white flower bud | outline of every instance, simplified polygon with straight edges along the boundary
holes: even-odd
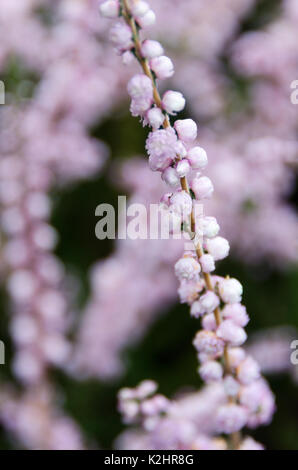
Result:
[[[155,130],[159,129],[162,125],[164,121],[165,117],[160,108],[154,107],[153,106],[146,114],[146,118],[150,126]]]
[[[184,177],[188,174],[190,170],[190,166],[187,159],[183,159],[177,163],[176,170],[179,177],[180,178]]]
[[[163,107],[167,113],[174,115],[178,112],[182,111],[184,109],[186,101],[182,94],[182,93],[169,90],[163,95],[162,104]]]
[[[101,15],[106,18],[116,18],[119,14],[120,9],[119,2],[118,0],[107,0],[99,6],[99,10]]]
[[[148,40],[148,39],[143,42],[141,46],[141,50],[142,56],[148,59],[150,59],[161,56],[164,52],[164,50],[161,44],[157,41],[153,40]]]
[[[239,281],[233,278],[231,279],[225,279],[220,282],[219,287],[219,292],[222,299],[225,303],[232,303],[230,304],[242,302],[241,301],[243,291],[243,287]]]
[[[188,153],[188,159],[193,169],[202,169],[206,167],[208,163],[208,160],[206,151],[202,148],[198,146],[197,147],[193,147]]]

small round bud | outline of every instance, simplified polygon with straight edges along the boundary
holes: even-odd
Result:
[[[210,179],[207,176],[203,176],[198,178],[196,177],[192,182],[192,188],[195,194],[197,199],[208,199],[212,196],[214,189],[213,185]]]
[[[243,288],[241,284],[237,279],[232,278],[230,279],[225,279],[220,282],[219,287],[219,292],[222,299],[225,303],[232,303],[230,304],[242,302],[241,301],[242,296],[243,292]]]
[[[206,151],[202,148],[198,146],[197,147],[193,147],[188,153],[188,157],[187,157],[193,169],[202,169],[206,167],[208,163],[208,160]]]
[[[223,369],[220,363],[216,361],[207,361],[199,368],[199,372],[202,379],[207,383],[213,382],[221,380],[221,379],[223,375]]]
[[[153,106],[146,114],[146,118],[150,126],[155,130],[159,129],[162,125],[164,121],[165,117],[160,108],[154,107]]]
[[[186,101],[182,94],[182,93],[169,90],[163,95],[162,104],[163,107],[168,114],[170,114],[174,115],[178,112],[182,111],[184,109]]]
[[[215,265],[214,258],[209,254],[204,254],[199,260],[201,265],[202,271],[205,273],[209,273],[215,270]]]
[[[180,183],[180,178],[177,173],[176,169],[172,167],[169,167],[163,171],[162,176],[163,181],[167,184],[172,188],[176,188]]]
[[[148,11],[149,11],[150,7],[148,3],[142,0],[140,0],[138,1],[133,3],[130,9],[133,16],[138,17],[144,16]]]
[[[164,50],[161,44],[157,41],[153,40],[149,40],[147,39],[142,43],[141,48],[141,52],[143,57],[149,59],[153,59],[153,58],[161,56],[164,52]]]
[[[191,119],[186,119],[182,120],[177,120],[174,125],[179,137],[183,142],[190,143],[194,141],[196,139],[197,135],[197,126],[195,122]]]
[[[166,56],[160,56],[158,57],[154,57],[154,58],[150,60],[150,66],[157,78],[161,79],[165,79],[170,77],[173,76],[174,72],[174,67],[172,62],[171,59]]]
[[[182,160],[178,162],[176,167],[176,171],[179,177],[180,178],[184,177],[188,174],[190,170],[190,166],[187,159],[182,159]]]
[[[179,280],[193,280],[198,278],[198,274],[200,273],[201,269],[199,263],[192,257],[183,257],[176,262],[175,267],[175,273]]]
[[[220,339],[221,338],[232,346],[239,346],[243,344],[246,340],[247,336],[243,328],[236,325],[230,320],[224,320],[220,325],[217,330],[217,335]]]
[[[216,238],[208,239],[206,242],[206,246],[208,251],[213,257],[215,261],[221,260],[228,256],[230,247],[228,241],[222,237],[214,237]]]
[[[145,14],[141,16],[136,18],[137,21],[140,27],[143,28],[149,27],[156,23],[156,16],[153,10],[149,9]]]
[[[116,18],[119,14],[120,9],[119,2],[118,0],[107,0],[99,6],[100,15],[106,18]]]

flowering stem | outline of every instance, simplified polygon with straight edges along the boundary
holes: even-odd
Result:
[[[154,101],[157,107],[163,110],[161,99],[155,80],[148,64],[147,59],[143,58],[141,52],[141,45],[137,26],[134,18],[130,15],[127,0],[123,0],[123,16],[128,25],[130,26],[133,34],[133,39],[135,47],[135,54],[144,72],[152,81]],[[189,185],[186,177],[185,176],[180,179],[181,188],[190,195]],[[203,273],[206,284],[209,291],[214,291],[214,289],[211,281],[211,277],[209,273]],[[205,253],[200,242],[198,241],[195,247],[197,256],[199,258]],[[218,326],[222,323],[220,309],[217,307],[214,312],[217,325]],[[169,117],[167,113],[165,113],[165,119],[163,125],[164,129],[171,127]],[[194,208],[191,214],[191,224],[192,232],[195,232],[195,221]],[[229,363],[228,352],[226,348],[225,355],[225,366],[227,371],[230,371]]]

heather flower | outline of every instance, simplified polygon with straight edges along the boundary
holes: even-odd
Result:
[[[226,375],[223,381],[223,384],[225,392],[228,397],[237,397],[238,393],[239,393],[240,385],[238,381],[231,375]]]
[[[165,183],[172,188],[177,188],[178,185],[179,187],[180,181],[180,177],[177,173],[176,169],[172,167],[167,167],[162,173],[162,178]]]
[[[144,117],[145,114],[151,106],[152,102],[153,101],[149,98],[143,98],[135,100],[134,99],[131,101],[130,110],[132,116],[137,117],[137,116]]]
[[[230,249],[229,242],[225,239],[222,237],[218,236],[212,239],[208,239],[206,242],[206,246],[207,250],[213,257],[215,261],[221,260],[227,257]]]
[[[146,144],[146,148],[149,155],[149,165],[153,171],[158,171],[166,169],[170,165],[171,161],[175,158],[176,154],[176,148],[175,148],[177,141],[175,134],[172,129],[168,129],[164,130],[159,130],[150,133],[147,139]]]
[[[159,129],[162,125],[164,121],[164,115],[160,108],[154,107],[150,109],[149,109],[147,113],[146,114],[146,120],[153,129],[154,130],[155,130]]]
[[[224,319],[228,319],[233,321],[236,325],[243,327],[247,325],[249,321],[249,317],[244,306],[239,303],[234,303],[232,304],[226,304],[223,309],[222,311],[222,315]]]
[[[183,279],[188,280],[192,280],[197,279],[201,269],[199,263],[192,257],[187,257],[184,257],[177,261],[175,265],[175,273],[178,278],[178,279],[183,280]]]
[[[219,326],[216,332],[218,337],[223,339],[224,341],[229,343],[232,346],[239,346],[243,344],[246,340],[247,336],[245,332],[244,329],[238,326],[230,320],[224,320]]]
[[[152,59],[159,56],[163,55],[164,51],[164,50],[161,44],[157,41],[153,40],[148,40],[148,39],[144,41],[143,42],[141,46],[141,52],[143,56],[144,57],[148,59]]]
[[[152,26],[156,21],[156,16],[153,10],[149,9],[145,14],[136,18],[136,20],[141,28],[144,28]]]
[[[245,437],[238,447],[238,450],[242,450],[246,451],[251,450],[255,451],[256,450],[264,450],[264,446],[250,437]]]
[[[194,345],[198,352],[203,353],[209,356],[214,357],[220,357],[223,353],[224,346],[224,342],[214,332],[202,330],[197,333],[193,342]]]
[[[228,353],[230,366],[233,368],[236,368],[245,358],[246,355],[245,350],[239,347],[230,347]]]
[[[199,372],[203,380],[207,383],[208,383],[221,380],[223,375],[223,369],[220,363],[216,361],[208,361],[203,364],[199,367]]]
[[[195,122],[191,119],[186,119],[182,120],[179,120],[175,121],[174,127],[177,132],[179,137],[182,141],[187,143],[191,143],[196,139],[197,135],[197,126]]]
[[[214,258],[209,254],[205,254],[199,258],[199,261],[201,265],[202,271],[206,273],[209,273],[215,270],[215,265]]]
[[[260,378],[260,368],[258,364],[253,358],[249,356],[237,366],[237,377],[240,382],[245,385],[248,385],[256,380]]]
[[[214,314],[212,313],[211,313],[204,315],[204,317],[202,319],[202,325],[205,330],[208,330],[215,331],[217,327],[217,325]]]
[[[195,301],[198,296],[198,295],[203,289],[203,283],[201,280],[189,281],[182,280],[182,281],[178,289],[178,293],[180,300],[181,303],[186,303],[191,304]]]
[[[110,18],[116,18],[119,14],[120,8],[119,1],[117,0],[107,0],[99,6],[100,13],[103,17]]]
[[[212,196],[214,189],[213,185],[210,179],[206,176],[199,176],[201,177],[196,177],[192,182],[192,188],[195,194],[197,199],[208,199]]]
[[[149,396],[154,394],[158,388],[157,383],[152,380],[143,380],[138,386],[135,390],[135,395],[137,398],[141,400],[148,397]]]
[[[242,429],[245,425],[247,421],[247,413],[244,407],[234,404],[228,404],[220,407],[217,413],[216,419],[217,431],[220,433],[230,434],[238,431]]]
[[[232,304],[241,302],[243,290],[243,288],[239,281],[233,278],[231,279],[225,279],[220,282],[219,287],[219,292],[222,299],[225,303],[230,303]]]
[[[170,201],[170,209],[182,216],[183,218],[187,218],[191,213],[192,209],[192,200],[190,196],[186,191],[182,190],[177,192],[176,192],[171,196]]]
[[[128,83],[127,87],[128,93],[132,99],[138,100],[139,99],[152,99],[153,97],[153,88],[152,81],[146,75],[142,74],[138,74],[134,76],[133,76]]]
[[[174,67],[172,61],[168,57],[164,56],[158,56],[160,57],[155,57],[150,60],[150,66],[157,78],[162,79],[170,78],[174,73]]]
[[[184,159],[180,161],[179,161],[176,166],[176,170],[177,174],[179,177],[180,178],[184,177],[188,174],[190,170],[190,166],[188,162],[188,160]]]
[[[216,219],[213,217],[205,217],[198,220],[198,228],[202,230],[202,233],[204,237],[210,238],[214,238],[218,233],[220,228],[218,224]]]
[[[136,2],[133,2],[130,8],[131,13],[136,17],[141,17],[145,15],[149,10],[150,8],[149,4],[146,1],[140,0]]]
[[[162,101],[162,105],[164,110],[169,114],[175,115],[176,113],[181,111],[184,109],[185,105],[185,99],[182,94],[183,93],[172,91],[167,91],[163,96]]]
[[[219,305],[219,299],[216,294],[210,291],[208,291],[208,292],[201,296],[199,300],[193,303],[192,307],[191,308],[191,315],[197,317],[198,317],[203,314],[208,313],[212,313]]]
[[[208,162],[208,160],[206,152],[203,148],[197,146],[192,148],[188,151],[187,157],[193,169],[203,169],[207,166]]]
[[[111,28],[110,33],[110,39],[111,41],[119,52],[123,52],[127,50],[132,48],[133,44],[132,37],[132,33],[131,29],[128,25],[123,22],[118,22]]]

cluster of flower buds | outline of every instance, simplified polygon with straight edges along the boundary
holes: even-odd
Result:
[[[63,271],[59,262],[51,253],[55,245],[57,238],[56,232],[47,222],[50,212],[50,201],[47,194],[51,180],[50,174],[45,167],[22,159],[12,153],[1,159],[0,170],[1,180],[0,201],[2,208],[2,214],[0,222],[1,230],[5,237],[3,249],[3,261],[9,273],[7,288],[12,300],[14,314],[11,323],[11,334],[16,347],[16,354],[13,367],[15,373],[20,380],[29,385],[39,382],[44,376],[47,364],[51,363],[56,365],[64,363],[69,350],[68,344],[64,336],[66,325],[66,303],[61,290],[61,280],[63,276]]]
[[[208,161],[206,151],[196,144],[197,134],[197,124],[191,119],[176,120],[172,127],[169,117],[183,110],[186,101],[181,93],[170,90],[160,97],[156,84],[157,79],[168,79],[174,74],[173,62],[164,53],[162,46],[155,41],[141,39],[141,29],[149,24],[142,24],[142,18],[155,18],[146,2],[134,0],[123,0],[119,3],[108,1],[101,5],[101,11],[107,16],[107,9],[113,10],[112,17],[121,16],[118,23],[113,26],[111,32],[111,40],[120,54],[133,54],[142,66],[144,73],[135,75],[128,83],[128,92],[131,98],[131,112],[133,116],[139,116],[145,125],[152,127],[145,146],[149,156],[149,165],[151,169],[162,173],[162,178],[173,191],[163,197],[163,201],[173,212],[189,220],[189,225],[196,234],[193,252],[185,254],[175,265],[175,272],[180,282],[179,293],[181,301],[189,304],[191,308],[191,315],[202,320],[203,329],[198,332],[194,340],[194,345],[198,352],[198,357],[201,364],[199,372],[205,382],[220,382],[225,392],[226,401],[217,411],[217,423],[216,432],[228,435],[240,431],[245,425],[253,427],[270,422],[275,407],[273,395],[265,381],[261,378],[258,365],[241,347],[247,338],[244,328],[249,321],[245,308],[241,303],[243,288],[238,280],[231,278],[223,278],[211,274],[215,269],[215,262],[229,256],[229,244],[227,240],[219,236],[219,225],[214,217],[196,217],[194,209],[195,204],[211,197],[214,189],[212,182],[207,176],[201,174]],[[136,399],[123,401],[132,408],[124,414],[139,416],[141,406]],[[198,234],[203,241],[197,241]]]
[[[149,431],[153,430],[162,415],[163,415],[169,410],[170,402],[165,396],[155,393],[157,389],[157,384],[151,380],[144,380],[135,388],[125,388],[121,389],[118,395],[119,403],[119,410],[123,416],[124,422],[127,424],[141,424],[145,429]]]

